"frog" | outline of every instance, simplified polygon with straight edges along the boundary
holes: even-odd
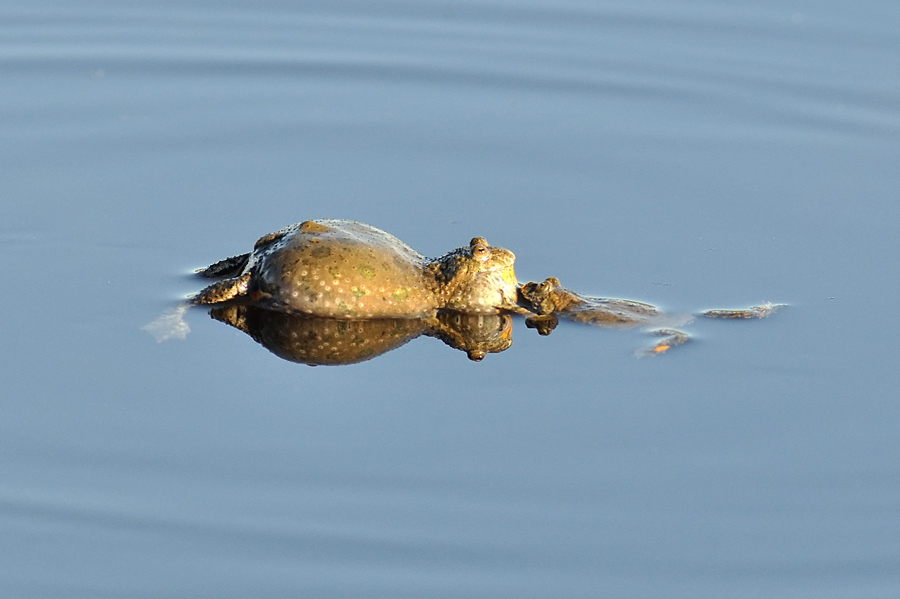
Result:
[[[396,237],[374,226],[351,220],[326,219],[303,221],[262,237],[255,243],[251,252],[224,259],[200,271],[204,277],[224,279],[207,286],[191,299],[194,305],[213,305],[238,300],[268,309],[334,319],[417,318],[434,317],[439,311],[452,311],[469,314],[496,314],[504,311],[522,313],[528,312],[518,305],[518,284],[514,271],[515,254],[504,248],[490,245],[484,237],[474,237],[467,246],[457,248],[438,258],[427,258]]]
[[[659,354],[688,341],[690,336],[672,326],[681,326],[693,320],[693,315],[668,315],[652,305],[631,300],[587,296],[563,287],[557,277],[549,277],[541,282],[531,282],[518,286],[519,301],[533,313],[526,321],[526,326],[535,329],[542,335],[549,335],[556,327],[560,318],[593,325],[622,328],[651,327],[651,333],[663,338],[651,348],[642,353]],[[757,319],[766,317],[784,305],[767,303],[744,309],[716,309],[703,311],[698,314],[705,318],[728,319]]]

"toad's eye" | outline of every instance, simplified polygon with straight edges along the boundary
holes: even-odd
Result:
[[[483,260],[487,259],[489,253],[488,248],[481,244],[477,244],[472,247],[472,254],[476,259]]]

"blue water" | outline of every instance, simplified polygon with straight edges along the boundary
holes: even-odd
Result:
[[[128,2],[11,1],[0,7],[0,270],[3,274],[0,333],[0,595],[6,597],[896,597],[900,592],[900,452],[896,324],[900,168],[900,10],[894,2],[546,2]],[[384,228],[427,255],[438,255],[478,235],[515,251],[520,281],[554,276],[583,293],[648,301],[677,314],[770,301],[790,304],[767,321],[694,321],[692,342],[658,358],[633,357],[653,340],[637,331],[612,331],[564,323],[548,338],[515,323],[513,348],[476,363],[434,339],[423,338],[356,366],[313,368],[280,360],[240,332],[191,309],[187,338],[159,343],[141,328],[203,285],[190,270],[247,249],[263,234],[308,218],[353,218]]]

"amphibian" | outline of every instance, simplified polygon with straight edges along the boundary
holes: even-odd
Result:
[[[493,314],[505,310],[522,312],[517,303],[517,284],[513,268],[515,257],[509,250],[491,246],[484,238],[476,237],[467,246],[456,249],[437,259],[428,259],[392,235],[372,226],[349,220],[313,220],[296,224],[258,239],[252,252],[215,263],[201,273],[209,277],[229,277],[206,288],[191,300],[197,304],[216,304],[239,298],[261,307],[322,317],[346,319],[397,318],[420,318],[434,315],[439,309],[466,313]]]
[[[557,277],[549,277],[540,283],[528,282],[519,288],[521,302],[537,315],[526,319],[527,326],[537,329],[543,336],[548,334],[557,326],[557,317],[600,326],[617,327],[657,326],[652,332],[663,337],[648,353],[661,353],[688,340],[688,335],[674,328],[659,328],[685,325],[692,320],[692,316],[674,317],[665,314],[652,305],[634,301],[586,296],[562,287]],[[764,318],[776,310],[781,305],[766,304],[746,309],[729,310],[721,309],[704,311],[699,314],[707,318],[738,319]]]

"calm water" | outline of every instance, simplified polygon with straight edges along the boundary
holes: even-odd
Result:
[[[0,353],[0,595],[7,597],[896,597],[900,591],[900,418],[897,333],[900,118],[900,10],[893,0],[794,2],[389,2],[80,2],[10,1],[0,7],[0,263],[4,284]],[[478,235],[515,251],[520,281],[555,275],[582,292],[650,301],[676,313],[778,300],[791,306],[764,322],[693,322],[694,342],[660,358],[634,359],[648,336],[564,324],[546,339],[516,323],[513,348],[478,363],[426,337],[357,366],[313,368],[280,360],[243,334],[196,310],[187,313],[188,337],[159,344],[140,328],[201,286],[191,269],[248,249],[257,236],[306,218],[354,218],[387,229],[427,255],[437,255]]]

